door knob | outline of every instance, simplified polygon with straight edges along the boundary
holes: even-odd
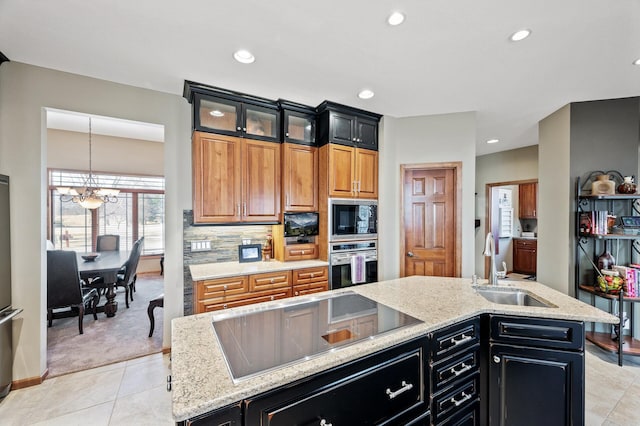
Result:
[[[499,356],[495,355],[494,354],[493,359],[494,363],[500,363],[501,360]]]
[[[407,253],[408,258],[409,257],[414,257],[414,253],[410,251]]]

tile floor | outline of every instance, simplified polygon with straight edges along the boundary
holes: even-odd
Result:
[[[170,371],[169,355],[156,354],[145,357],[45,380],[41,385],[10,392],[0,404],[0,425],[174,425],[171,413],[171,394],[166,391],[166,377]],[[588,343],[586,358],[586,389],[585,393],[586,407],[586,426],[640,426],[640,358],[626,358],[624,368],[617,367],[615,355],[609,355]]]

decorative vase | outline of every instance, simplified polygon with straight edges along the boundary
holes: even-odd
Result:
[[[605,247],[603,253],[598,257],[597,261],[597,265],[600,270],[607,269],[611,269],[615,264],[615,258],[611,254],[608,249],[608,243],[609,242],[605,241]]]
[[[619,193],[626,194],[632,194],[636,193],[636,183],[635,185],[633,176],[625,176],[624,179],[623,183],[620,184],[617,189]]]
[[[610,179],[609,175],[598,175],[595,180],[592,184],[592,192],[591,190],[592,195],[615,195],[615,182]]]

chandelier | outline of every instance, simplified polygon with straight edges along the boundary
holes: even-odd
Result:
[[[89,174],[81,187],[57,187],[56,189],[60,194],[60,200],[64,202],[72,201],[87,209],[95,209],[99,207],[104,203],[114,203],[118,201],[117,196],[120,192],[118,189],[104,188],[99,188],[97,182],[92,173],[92,148],[91,117],[89,117]]]

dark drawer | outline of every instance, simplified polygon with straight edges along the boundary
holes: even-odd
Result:
[[[444,360],[433,365],[431,369],[432,391],[434,394],[442,390],[456,382],[464,380],[479,371],[480,353],[479,355],[480,345],[478,344],[473,347],[453,357]]]
[[[479,400],[477,400],[466,408],[453,414],[452,416],[440,421],[438,421],[437,426],[476,426],[481,424],[480,419],[480,405]]]
[[[425,353],[422,346],[418,347],[414,343],[405,351],[391,350],[384,351],[365,361],[356,363],[324,374],[318,379],[292,387],[287,387],[247,402],[245,423],[250,424],[259,424],[264,426],[322,424],[344,425],[357,424],[405,424],[411,418],[420,422],[423,414],[428,412],[428,391],[425,387],[424,378],[426,367]]]
[[[452,387],[451,390],[445,392],[433,398],[432,416],[434,420],[434,424],[438,424],[443,420],[448,418],[466,409],[478,400],[479,396],[479,373],[476,373],[471,379],[457,386]]]
[[[432,362],[436,362],[447,357],[455,354],[478,343],[480,339],[480,321],[478,317],[437,331],[432,334],[431,358]]]
[[[584,340],[584,323],[571,321],[520,317],[491,316],[491,340],[497,342],[502,342],[520,345],[534,346],[544,348],[549,348],[571,350],[583,350]]]

